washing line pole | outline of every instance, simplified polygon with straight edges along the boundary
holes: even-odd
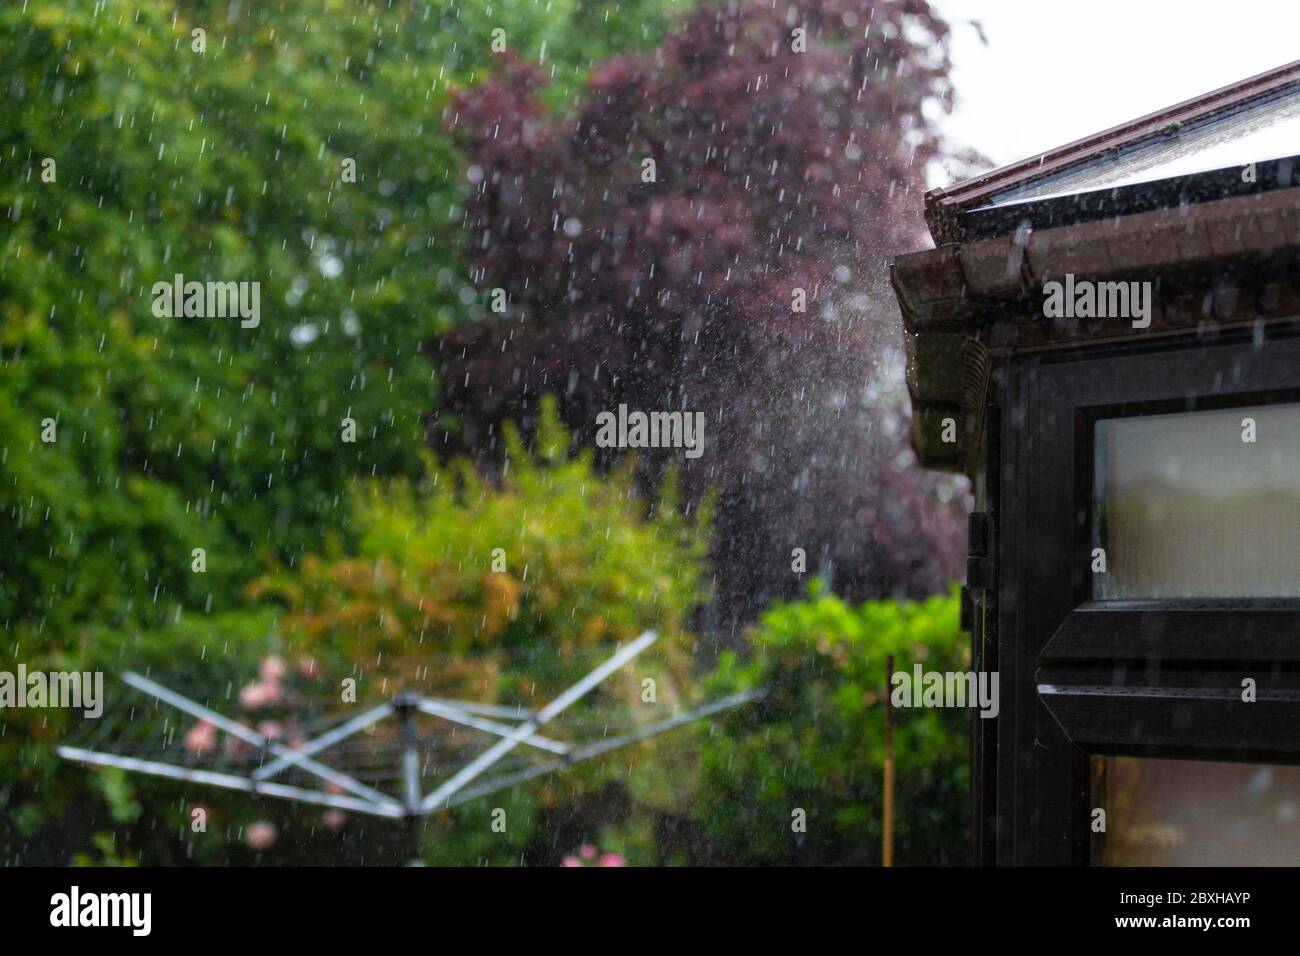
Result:
[[[422,865],[422,816],[420,812],[421,793],[420,778],[419,738],[415,718],[418,708],[418,698],[413,695],[401,694],[392,702],[399,718],[402,744],[402,773],[404,816],[408,841],[408,865],[415,866]]]

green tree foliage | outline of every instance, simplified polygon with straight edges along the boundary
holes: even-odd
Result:
[[[456,299],[452,246],[456,157],[428,118],[439,109],[437,69],[385,38],[400,31],[396,14],[362,18],[355,4],[313,1],[263,12],[248,4],[42,5],[0,14],[0,38],[18,69],[7,77],[10,108],[0,133],[0,205],[11,211],[0,252],[5,387],[0,394],[0,439],[8,449],[3,506],[12,516],[0,562],[0,615],[19,621],[44,618],[52,640],[84,620],[150,625],[184,610],[227,607],[268,556],[290,556],[318,543],[350,475],[416,470],[433,370],[421,342],[451,317]],[[155,316],[151,287],[179,273],[191,280],[259,281],[261,322],[243,329],[236,319]],[[58,420],[58,442],[40,443],[39,424],[47,416]],[[193,547],[208,551],[208,573],[191,573]],[[357,442],[340,441],[345,416],[357,422]],[[41,181],[44,159],[56,161],[56,181]],[[356,183],[344,181],[343,160],[356,161]],[[206,30],[204,53],[194,51],[194,29]]]
[[[426,443],[446,438],[437,410],[436,333],[484,308],[462,258],[464,160],[444,132],[447,87],[472,84],[492,67],[491,25],[508,17],[512,52],[556,70],[557,83],[626,43],[653,44],[661,14],[652,2],[518,2],[450,5],[322,0],[273,3],[185,0],[134,5],[77,0],[61,4],[6,4],[0,11],[6,109],[0,130],[0,424],[0,667],[69,667],[116,652],[183,658],[217,628],[230,659],[241,668],[266,644],[265,616],[249,606],[242,589],[271,565],[293,565],[346,531],[346,496],[353,477],[420,476]],[[61,719],[22,713],[0,745],[0,858],[8,859],[43,815],[75,801],[51,754]],[[153,286],[179,274],[187,280],[260,283],[260,323],[245,329],[237,319],[155,315]],[[356,441],[343,441],[344,419],[355,422]],[[194,571],[195,548],[205,551],[206,572]]]
[[[460,259],[462,161],[442,131],[445,90],[491,66],[490,25],[509,22],[519,52],[549,51],[571,71],[618,43],[655,38],[652,4],[514,3],[457,7],[312,0],[291,5],[178,2],[131,8],[100,4],[10,6],[0,13],[0,41],[8,52],[6,121],[0,127],[0,205],[9,215],[0,246],[0,369],[0,444],[5,450],[0,506],[10,519],[0,557],[0,619],[39,623],[60,633],[87,619],[153,624],[183,609],[227,606],[268,557],[287,558],[318,545],[350,475],[417,474],[437,384],[427,342],[459,314],[481,311],[481,293],[470,284]],[[178,274],[190,280],[260,281],[261,323],[245,329],[234,319],[154,316],[152,286]],[[581,27],[608,14],[616,26],[592,46]],[[193,547],[205,547],[211,559],[206,577],[190,573]],[[39,440],[45,418],[57,420],[57,442]],[[344,418],[356,422],[357,441],[341,441]]]
[[[805,601],[774,605],[752,633],[753,657],[744,662],[728,653],[710,682],[715,690],[764,686],[769,695],[762,703],[725,716],[722,731],[702,733],[702,779],[692,804],[696,821],[718,858],[750,864],[879,864],[881,851],[887,655],[895,654],[895,669],[909,671],[917,661],[928,671],[969,670],[969,641],[959,632],[957,598],[940,595],[921,602],[869,601],[855,608],[814,585]],[[956,709],[899,709],[895,715],[896,793],[896,860],[901,864],[961,863],[966,859],[969,711]],[[806,833],[792,831],[792,812],[806,811]]]

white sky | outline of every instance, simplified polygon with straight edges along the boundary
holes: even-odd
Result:
[[[958,99],[955,113],[944,120],[944,130],[952,142],[977,149],[1000,166],[1300,58],[1300,0],[930,0],[953,27],[953,76]],[[990,46],[984,47],[974,29],[959,21],[980,20]],[[932,185],[948,185],[941,174]]]

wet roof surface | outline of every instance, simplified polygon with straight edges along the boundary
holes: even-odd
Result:
[[[936,244],[1010,233],[1026,223],[1037,228],[1296,186],[1296,169],[1300,162],[1300,65],[1298,61],[1108,130],[927,194],[927,218]]]

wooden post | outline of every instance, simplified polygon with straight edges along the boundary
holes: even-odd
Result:
[[[893,810],[894,776],[893,723],[894,714],[891,697],[891,678],[894,668],[894,657],[891,653],[887,658],[885,689],[886,729],[884,769],[883,812],[883,867],[893,867]]]

